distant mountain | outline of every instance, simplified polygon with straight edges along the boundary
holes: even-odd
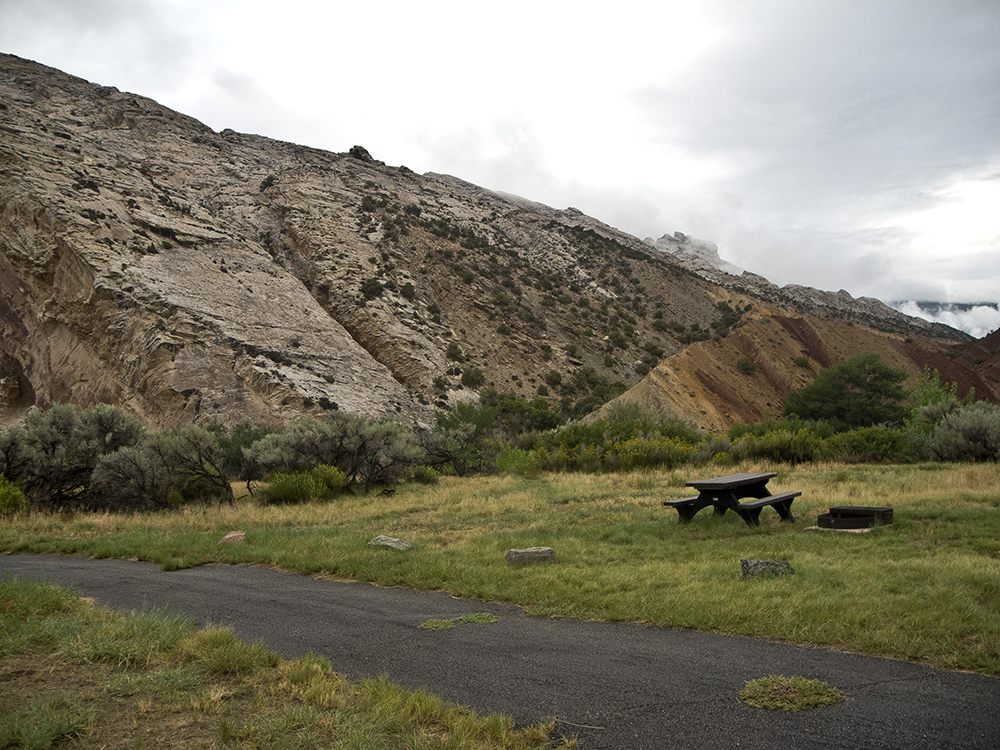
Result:
[[[0,422],[18,419],[34,404],[117,402],[152,426],[167,427],[187,421],[276,422],[333,408],[430,424],[434,408],[476,398],[485,387],[547,402],[576,417],[637,386],[660,393],[662,406],[711,429],[780,411],[781,394],[836,360],[875,348],[913,375],[971,337],[950,327],[902,314],[877,300],[793,285],[780,288],[760,276],[724,266],[712,244],[678,235],[647,243],[571,208],[560,210],[446,176],[384,165],[360,146],[334,153],[226,130],[220,133],[144,97],[97,85],[15,56],[0,55]],[[743,355],[758,363],[750,381],[734,364]],[[993,384],[976,380],[977,393],[990,394]]]

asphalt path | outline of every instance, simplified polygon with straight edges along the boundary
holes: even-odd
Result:
[[[502,712],[525,724],[554,718],[559,733],[577,736],[583,749],[739,748],[892,748],[1000,749],[1000,678],[948,671],[906,662],[750,639],[631,624],[609,624],[528,617],[516,606],[453,598],[447,594],[318,579],[254,567],[214,565],[167,573],[148,563],[42,555],[0,556],[0,576],[11,575],[69,586],[108,608],[127,611],[161,610],[190,615],[203,625],[228,625],[243,639],[261,642],[288,658],[314,652],[328,658],[336,671],[357,678],[386,675],[403,686],[423,689],[483,713]],[[850,700],[833,707],[795,713],[763,711],[741,704],[736,697],[746,681],[774,674],[824,680],[849,694]],[[486,611],[500,618],[495,624],[463,624],[437,632],[417,627],[426,620],[451,618]]]

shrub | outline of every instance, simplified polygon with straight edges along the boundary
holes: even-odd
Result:
[[[307,502],[319,496],[323,491],[322,487],[309,472],[297,472],[290,474],[273,474],[268,479],[268,485],[263,494],[264,501],[271,504],[298,504]]]
[[[947,461],[963,461],[1000,460],[1000,407],[984,402],[977,402],[952,411],[944,416],[934,431],[931,443],[931,453],[935,459]]]
[[[736,367],[739,372],[744,375],[751,376],[755,374],[757,370],[757,366],[752,359],[746,356],[742,356],[737,360]]]
[[[426,485],[436,485],[440,480],[440,473],[432,467],[424,465],[416,466],[412,471],[412,478],[414,482]]]
[[[0,516],[11,515],[28,509],[29,504],[22,490],[9,481],[3,474],[0,474]]]
[[[495,467],[500,473],[507,472],[517,474],[522,476],[531,471],[533,464],[533,452],[505,445],[504,445],[500,447],[498,455],[495,461]]]
[[[91,492],[95,506],[113,510],[137,510],[175,505],[183,502],[184,498],[179,489],[173,488],[173,474],[160,453],[152,448],[151,441],[142,447],[132,446],[126,447],[99,459],[92,476]],[[171,500],[171,489],[175,494]]]
[[[28,466],[28,458],[26,440],[26,431],[18,425],[12,425],[4,432],[0,433],[0,475],[4,475],[8,480],[17,481],[24,473]]]
[[[236,506],[229,476],[225,469],[222,449],[216,436],[200,425],[188,424],[181,426],[169,433],[159,433],[154,436],[151,448],[169,468],[181,486],[181,491],[187,500],[206,500],[216,497],[227,501],[229,505]]]
[[[899,429],[878,425],[840,433],[832,436],[825,441],[825,452],[831,458],[838,461],[859,463],[864,462],[910,462],[918,459],[916,449],[906,433]]]
[[[424,449],[430,462],[437,466],[450,465],[457,476],[464,476],[484,469],[492,463],[496,450],[495,442],[490,437],[500,408],[496,406],[486,406],[478,407],[469,403],[455,403],[450,411],[438,411],[437,423],[433,431],[420,434]]]
[[[247,459],[254,461],[265,470],[282,471],[307,470],[319,465],[329,465],[338,468],[347,478],[349,487],[358,483],[367,489],[396,481],[403,471],[423,457],[412,432],[399,423],[372,419],[362,415],[338,411],[329,411],[320,419],[310,416],[300,417],[282,431],[268,435],[246,451]]]
[[[384,290],[384,286],[375,278],[368,278],[361,284],[361,292],[365,299],[372,299],[381,296]]]
[[[295,504],[307,502],[311,500],[329,500],[342,492],[348,483],[346,475],[334,466],[320,465],[309,470],[290,473],[278,473],[269,477],[269,483],[263,494],[265,502],[273,504]]]
[[[780,462],[794,463],[813,461],[820,455],[823,443],[819,437],[809,428],[804,428],[796,432],[785,430],[774,430],[761,435],[747,434],[733,442],[731,452],[736,461],[752,459],[762,459]]]
[[[4,466],[7,477],[14,477],[32,502],[42,506],[57,507],[86,502],[93,471],[100,457],[140,441],[145,432],[141,424],[119,407],[103,404],[96,404],[80,412],[72,405],[57,403],[46,411],[34,407],[28,414],[23,431],[9,431],[0,442],[5,464],[20,463],[18,467]]]
[[[416,297],[416,293],[414,285],[410,282],[406,282],[401,288],[400,292],[403,297],[409,301],[413,301]]]
[[[326,465],[320,465],[313,468],[309,473],[319,487],[321,491],[317,496],[320,499],[329,499],[344,491],[348,484],[348,479],[344,472],[334,466]]]
[[[485,382],[485,377],[483,373],[480,369],[471,367],[464,370],[461,377],[461,382],[464,387],[473,388],[483,385]]]

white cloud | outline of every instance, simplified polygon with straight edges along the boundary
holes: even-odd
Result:
[[[964,331],[976,338],[981,338],[994,331],[1000,329],[1000,310],[994,305],[938,306],[922,305],[917,301],[911,300],[894,305],[900,312],[934,322],[939,322]]]

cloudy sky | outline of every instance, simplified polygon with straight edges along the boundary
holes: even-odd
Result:
[[[359,144],[387,164],[444,173],[561,208],[572,206],[643,239],[680,231],[716,243],[723,258],[781,284],[795,283],[892,301],[1000,302],[1000,3],[995,0],[625,0],[601,4],[539,0],[477,3],[466,0],[282,0],[0,0],[0,49],[106,85],[147,96],[209,124],[337,151]],[[1000,327],[1000,311],[976,309],[978,334]]]

